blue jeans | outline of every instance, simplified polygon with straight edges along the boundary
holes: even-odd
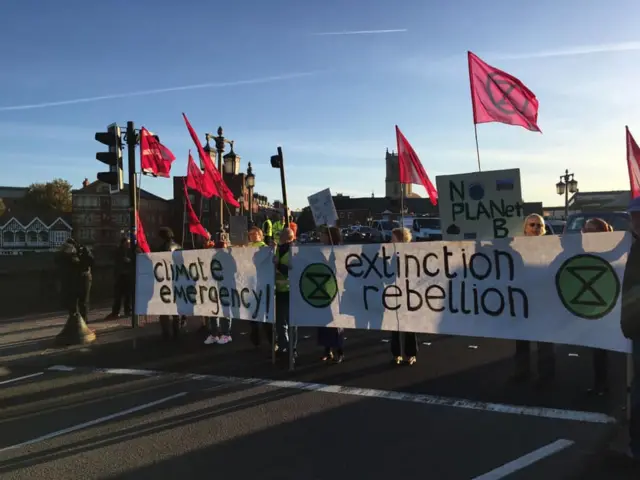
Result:
[[[630,444],[630,452],[635,458],[640,459],[640,338],[632,340],[632,362],[634,367],[630,397],[630,420],[629,424]]]
[[[231,335],[231,330],[232,320],[228,318],[215,317],[211,317],[209,320],[209,327],[212,335],[217,336],[227,335]]]
[[[297,346],[297,328],[295,327],[289,328],[289,313],[290,307],[289,302],[290,296],[288,292],[277,292],[276,295],[275,306],[276,310],[275,312],[277,344],[280,351],[288,350],[289,346],[289,334],[292,338],[292,349],[296,352]]]

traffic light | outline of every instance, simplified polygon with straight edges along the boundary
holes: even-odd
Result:
[[[96,159],[108,165],[110,170],[106,172],[100,172],[96,175],[99,180],[110,185],[110,193],[116,193],[124,189],[123,174],[123,162],[121,132],[120,127],[115,123],[108,126],[106,132],[97,132],[94,139],[110,148],[108,152],[96,152]]]
[[[270,161],[272,168],[279,169],[281,168],[282,164],[282,159],[280,154],[271,156],[271,157]]]

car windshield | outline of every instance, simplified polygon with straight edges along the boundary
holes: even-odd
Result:
[[[382,230],[389,231],[400,227],[399,223],[396,221],[381,221],[380,224]]]
[[[414,226],[420,229],[435,229],[439,230],[441,227],[440,218],[423,218],[419,219],[414,219]]]
[[[572,217],[567,225],[567,231],[576,232],[581,231],[587,220],[594,218],[601,218],[613,227],[614,231],[625,231],[629,229],[629,220],[627,216],[623,214],[613,214],[599,213],[601,214],[583,215],[576,215]]]

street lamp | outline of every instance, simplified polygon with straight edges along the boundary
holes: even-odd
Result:
[[[239,173],[240,156],[235,153],[233,148],[234,146],[234,142],[230,140],[230,152],[223,156],[224,166],[224,170],[225,174],[230,175],[234,175]]]
[[[211,149],[209,142],[212,138],[215,142],[216,153],[217,161],[217,168],[221,175],[223,171],[223,154],[226,143],[233,145],[233,142],[227,139],[223,135],[223,131],[222,127],[218,127],[217,132],[217,136],[213,136],[212,134],[208,133],[205,134],[206,142],[205,151],[210,153]],[[226,236],[224,230],[224,202],[222,198],[218,198],[218,230],[221,240]],[[233,153],[233,147],[231,153]],[[233,168],[232,166],[227,168]]]
[[[255,185],[255,176],[252,170],[251,162],[248,162],[247,174],[245,178],[245,185],[248,191],[249,220],[251,224],[253,221],[253,193]]]
[[[565,222],[568,218],[569,200],[569,193],[576,193],[578,190],[578,183],[575,179],[573,174],[566,170],[564,175],[560,175],[560,181],[556,185],[556,190],[558,195],[565,195]]]

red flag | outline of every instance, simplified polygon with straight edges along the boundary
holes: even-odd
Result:
[[[420,184],[424,186],[431,202],[435,206],[438,202],[438,192],[430,180],[418,156],[396,124],[396,132],[399,166],[399,178],[401,184]]]
[[[224,181],[220,173],[213,164],[209,156],[204,150],[200,142],[196,133],[192,127],[185,114],[183,113],[184,120],[191,136],[197,148],[201,161],[204,166],[205,171],[204,175],[210,177],[216,188],[214,195],[219,197],[232,206],[239,207],[239,203]]]
[[[538,101],[534,93],[527,88],[519,79],[486,63],[469,50],[468,55],[469,72],[474,124],[494,122],[520,126],[532,131],[542,132],[537,125],[538,111]]]
[[[626,127],[626,133],[627,155],[627,160],[630,183],[631,193],[632,199],[640,196],[640,149],[630,132],[628,127]]]
[[[150,249],[147,241],[143,226],[139,217],[138,211],[136,211],[136,244],[140,249],[144,253],[150,253]]]
[[[216,194],[217,190],[210,176],[204,175],[193,159],[190,151],[189,150],[187,177],[187,187],[197,191],[205,198],[210,198]]]
[[[170,178],[170,172],[172,163],[175,159],[174,154],[166,147],[160,143],[156,136],[150,133],[145,127],[140,128],[140,155],[141,169],[143,173],[166,178]]]
[[[209,240],[210,235],[207,231],[202,225],[195,212],[192,206],[188,193],[187,186],[186,182],[183,183],[184,190],[184,194],[186,210],[189,226],[189,230],[191,233],[199,235]]]

